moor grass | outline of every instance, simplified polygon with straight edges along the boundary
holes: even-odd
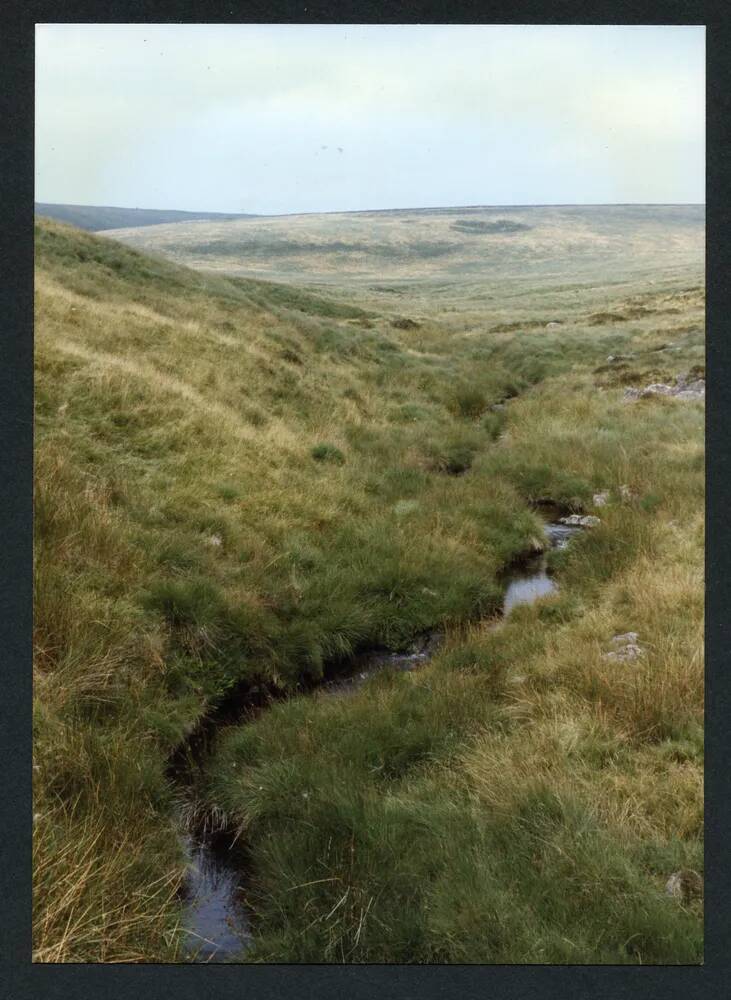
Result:
[[[235,685],[264,683],[292,693],[253,722],[223,731],[201,778],[200,796],[239,829],[250,862],[255,944],[245,961],[690,963],[702,961],[702,903],[668,897],[664,883],[676,869],[702,870],[703,402],[657,398],[624,403],[623,388],[704,370],[701,222],[680,213],[621,221],[638,253],[615,269],[601,256],[616,236],[606,220],[573,219],[556,257],[527,214],[503,211],[494,218],[530,228],[450,227],[468,214],[419,216],[407,262],[384,263],[385,236],[362,219],[340,227],[339,241],[373,247],[381,278],[358,272],[367,253],[350,249],[340,285],[315,253],[305,282],[295,285],[227,271],[224,258],[204,273],[44,219],[36,225],[36,347],[34,956],[36,961],[172,961],[179,957],[183,855],[176,838],[176,800],[165,769],[172,751]],[[551,557],[559,592],[498,622],[504,568],[543,537],[537,501],[600,515],[602,524]],[[378,675],[348,697],[297,693],[354,652],[373,645],[397,649],[436,627],[448,640],[428,666],[411,674]],[[534,241],[498,268],[445,270],[424,244],[467,239]],[[614,633],[638,631],[645,655],[625,664],[604,658]],[[313,236],[291,227],[292,252]],[[609,490],[609,504],[594,511],[592,496]]]

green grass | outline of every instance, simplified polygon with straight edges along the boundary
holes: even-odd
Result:
[[[561,594],[534,607],[517,609],[503,626],[456,630],[443,653],[416,674],[378,675],[349,698],[295,699],[272,709],[257,722],[225,734],[207,772],[205,792],[243,833],[257,874],[250,900],[257,916],[257,945],[248,960],[406,962],[693,963],[703,954],[700,906],[682,907],[663,893],[669,873],[685,866],[702,870],[702,663],[698,652],[702,618],[702,564],[697,533],[702,515],[703,469],[688,462],[703,425],[697,406],[630,408],[611,398],[566,397],[561,381],[515,404],[511,449],[531,455],[533,441],[548,465],[559,463],[615,491],[610,506],[601,509],[602,524],[556,556]],[[636,629],[650,652],[640,664],[618,666],[601,659],[613,634]],[[638,495],[622,503],[617,490],[629,478]],[[607,443],[601,429],[609,419],[616,432]]]
[[[289,691],[369,645],[400,649],[429,629],[447,630],[446,646],[430,665],[413,674],[376,677],[350,698],[294,697],[221,738],[201,785],[200,797],[239,826],[253,862],[251,895],[256,911],[254,961],[694,962],[702,958],[701,911],[664,896],[664,879],[680,866],[701,869],[703,405],[664,399],[622,403],[623,387],[702,366],[703,292],[688,265],[658,266],[648,287],[643,254],[634,274],[613,288],[602,267],[589,285],[573,284],[573,259],[553,279],[449,277],[409,286],[398,299],[357,283],[313,291],[221,274],[202,274],[55,223],[39,222],[36,235],[35,956],[38,961],[175,960],[180,954],[178,887],[184,874],[166,760],[195,724],[236,685],[265,683]],[[600,526],[551,558],[561,592],[493,628],[504,568],[541,536],[535,500],[588,511],[598,489],[612,492]],[[647,657],[622,667],[601,658],[613,633],[638,630]],[[419,321],[394,325],[394,303]],[[605,359],[618,352],[629,357],[620,370]]]

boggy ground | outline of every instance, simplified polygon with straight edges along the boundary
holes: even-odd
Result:
[[[624,387],[668,380],[703,364],[702,261],[663,273],[570,283],[571,259],[562,258],[555,283],[512,280],[466,291],[419,287],[417,296],[387,307],[388,293],[337,296],[242,278],[200,274],[61,225],[40,221],[37,231],[36,379],[35,958],[39,961],[174,960],[180,952],[178,891],[184,874],[166,760],[197,721],[237,683],[264,681],[286,688],[320,676],[325,665],[369,644],[400,648],[427,628],[447,628],[447,646],[420,672],[375,676],[349,698],[296,697],[220,736],[201,793],[218,815],[241,828],[251,862],[255,944],[246,961],[695,962],[702,960],[701,902],[666,895],[666,879],[681,868],[702,871],[702,615],[703,403],[662,398],[623,402]],[[551,557],[561,591],[493,628],[502,568],[541,537],[534,501],[547,499],[600,516],[602,523]],[[629,663],[605,658],[615,632],[637,631],[643,654]],[[609,490],[608,505],[593,510],[593,493]]]

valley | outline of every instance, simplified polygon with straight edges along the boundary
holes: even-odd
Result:
[[[702,893],[668,890],[676,873],[703,872],[704,210],[698,206],[562,206],[539,208],[469,208],[185,221],[89,233],[50,219],[36,219],[36,346],[34,958],[40,962],[155,961],[690,964],[702,961]],[[247,914],[245,942],[191,944],[188,918],[195,851],[189,845],[202,828],[219,833]],[[545,526],[576,515],[588,520],[565,545],[551,546]],[[210,732],[180,784],[170,765],[201,731]],[[441,637],[421,658],[425,636]],[[380,669],[358,668],[375,655]]]

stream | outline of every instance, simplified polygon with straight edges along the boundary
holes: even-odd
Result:
[[[245,715],[265,706],[270,700],[264,691],[257,706],[257,698],[248,691],[244,705],[232,703],[202,726],[174,756],[168,772],[182,793],[185,803],[180,809],[181,840],[187,859],[187,873],[183,902],[184,957],[186,961],[209,963],[237,962],[252,942],[250,913],[246,899],[247,876],[231,832],[217,830],[210,817],[197,815],[192,794],[196,766],[208,753],[216,730],[221,724],[240,722]],[[415,642],[407,652],[366,651],[351,658],[347,675],[326,682],[318,688],[334,696],[347,696],[375,673],[382,670],[412,671],[427,663],[441,645],[444,635],[435,631]],[[548,575],[546,551],[515,562],[501,579],[507,584],[501,613],[506,617],[516,605],[530,603],[557,590],[556,582]],[[550,549],[563,549],[580,528],[551,521],[543,524]]]

